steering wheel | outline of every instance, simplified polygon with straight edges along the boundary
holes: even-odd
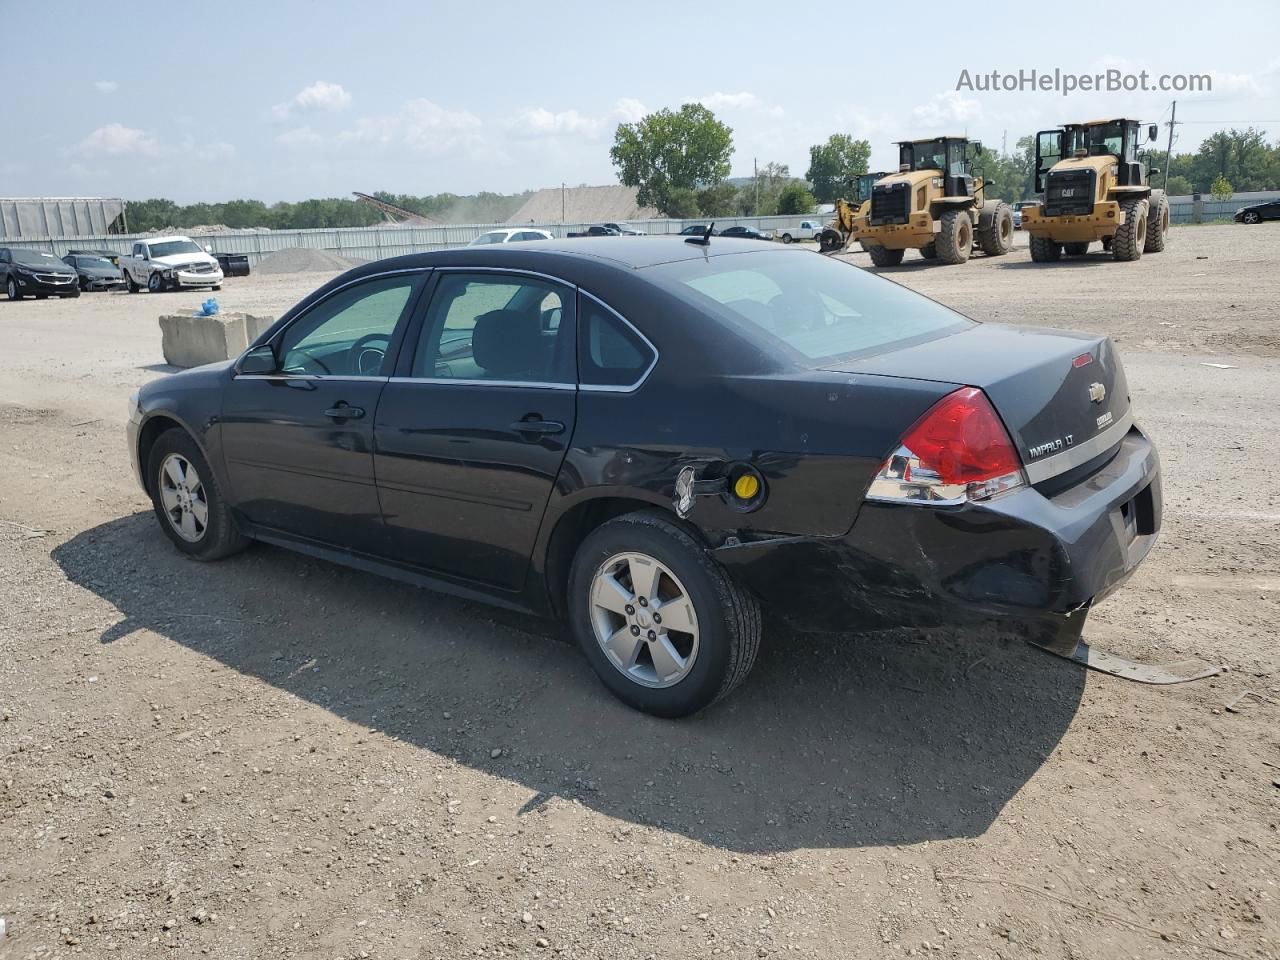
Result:
[[[364,376],[376,376],[380,374],[391,335],[382,333],[372,333],[359,338],[349,349],[349,369],[355,370],[355,375]],[[384,341],[381,346],[373,345],[378,341]]]

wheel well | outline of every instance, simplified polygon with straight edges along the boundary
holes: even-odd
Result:
[[[150,486],[151,479],[147,467],[151,451],[157,439],[166,431],[173,428],[184,429],[180,423],[164,415],[156,415],[147,421],[140,432],[138,443],[138,451],[140,470],[142,474],[144,485],[148,493],[152,493]]]
[[[548,542],[544,571],[549,602],[554,616],[563,617],[567,609],[566,598],[570,568],[578,548],[592,531],[615,517],[642,510],[662,510],[651,502],[637,499],[614,497],[602,497],[577,504],[560,517]],[[670,520],[686,527],[700,543],[706,539],[697,528],[678,520],[670,510],[666,510]]]

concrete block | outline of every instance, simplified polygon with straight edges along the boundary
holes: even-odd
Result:
[[[166,363],[180,367],[192,367],[238,357],[259,334],[274,322],[274,318],[237,313],[220,313],[213,316],[165,315],[158,318],[162,334],[162,348]]]

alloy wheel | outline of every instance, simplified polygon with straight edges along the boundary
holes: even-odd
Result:
[[[162,463],[158,480],[158,488],[165,515],[175,532],[187,542],[196,543],[204,537],[207,530],[209,509],[207,494],[203,482],[195,468],[185,457],[175,453],[166,457]]]
[[[691,598],[681,582],[669,568],[654,558],[642,553],[622,553],[609,558],[598,569],[592,581],[589,601],[591,622],[596,640],[612,665],[633,682],[649,688],[671,687],[684,679],[693,668],[698,652],[699,632],[696,612]]]

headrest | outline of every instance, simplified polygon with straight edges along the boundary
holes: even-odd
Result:
[[[491,377],[498,379],[539,369],[543,366],[540,317],[535,313],[529,314],[512,310],[495,310],[477,317],[473,330],[472,343],[472,359]]]

